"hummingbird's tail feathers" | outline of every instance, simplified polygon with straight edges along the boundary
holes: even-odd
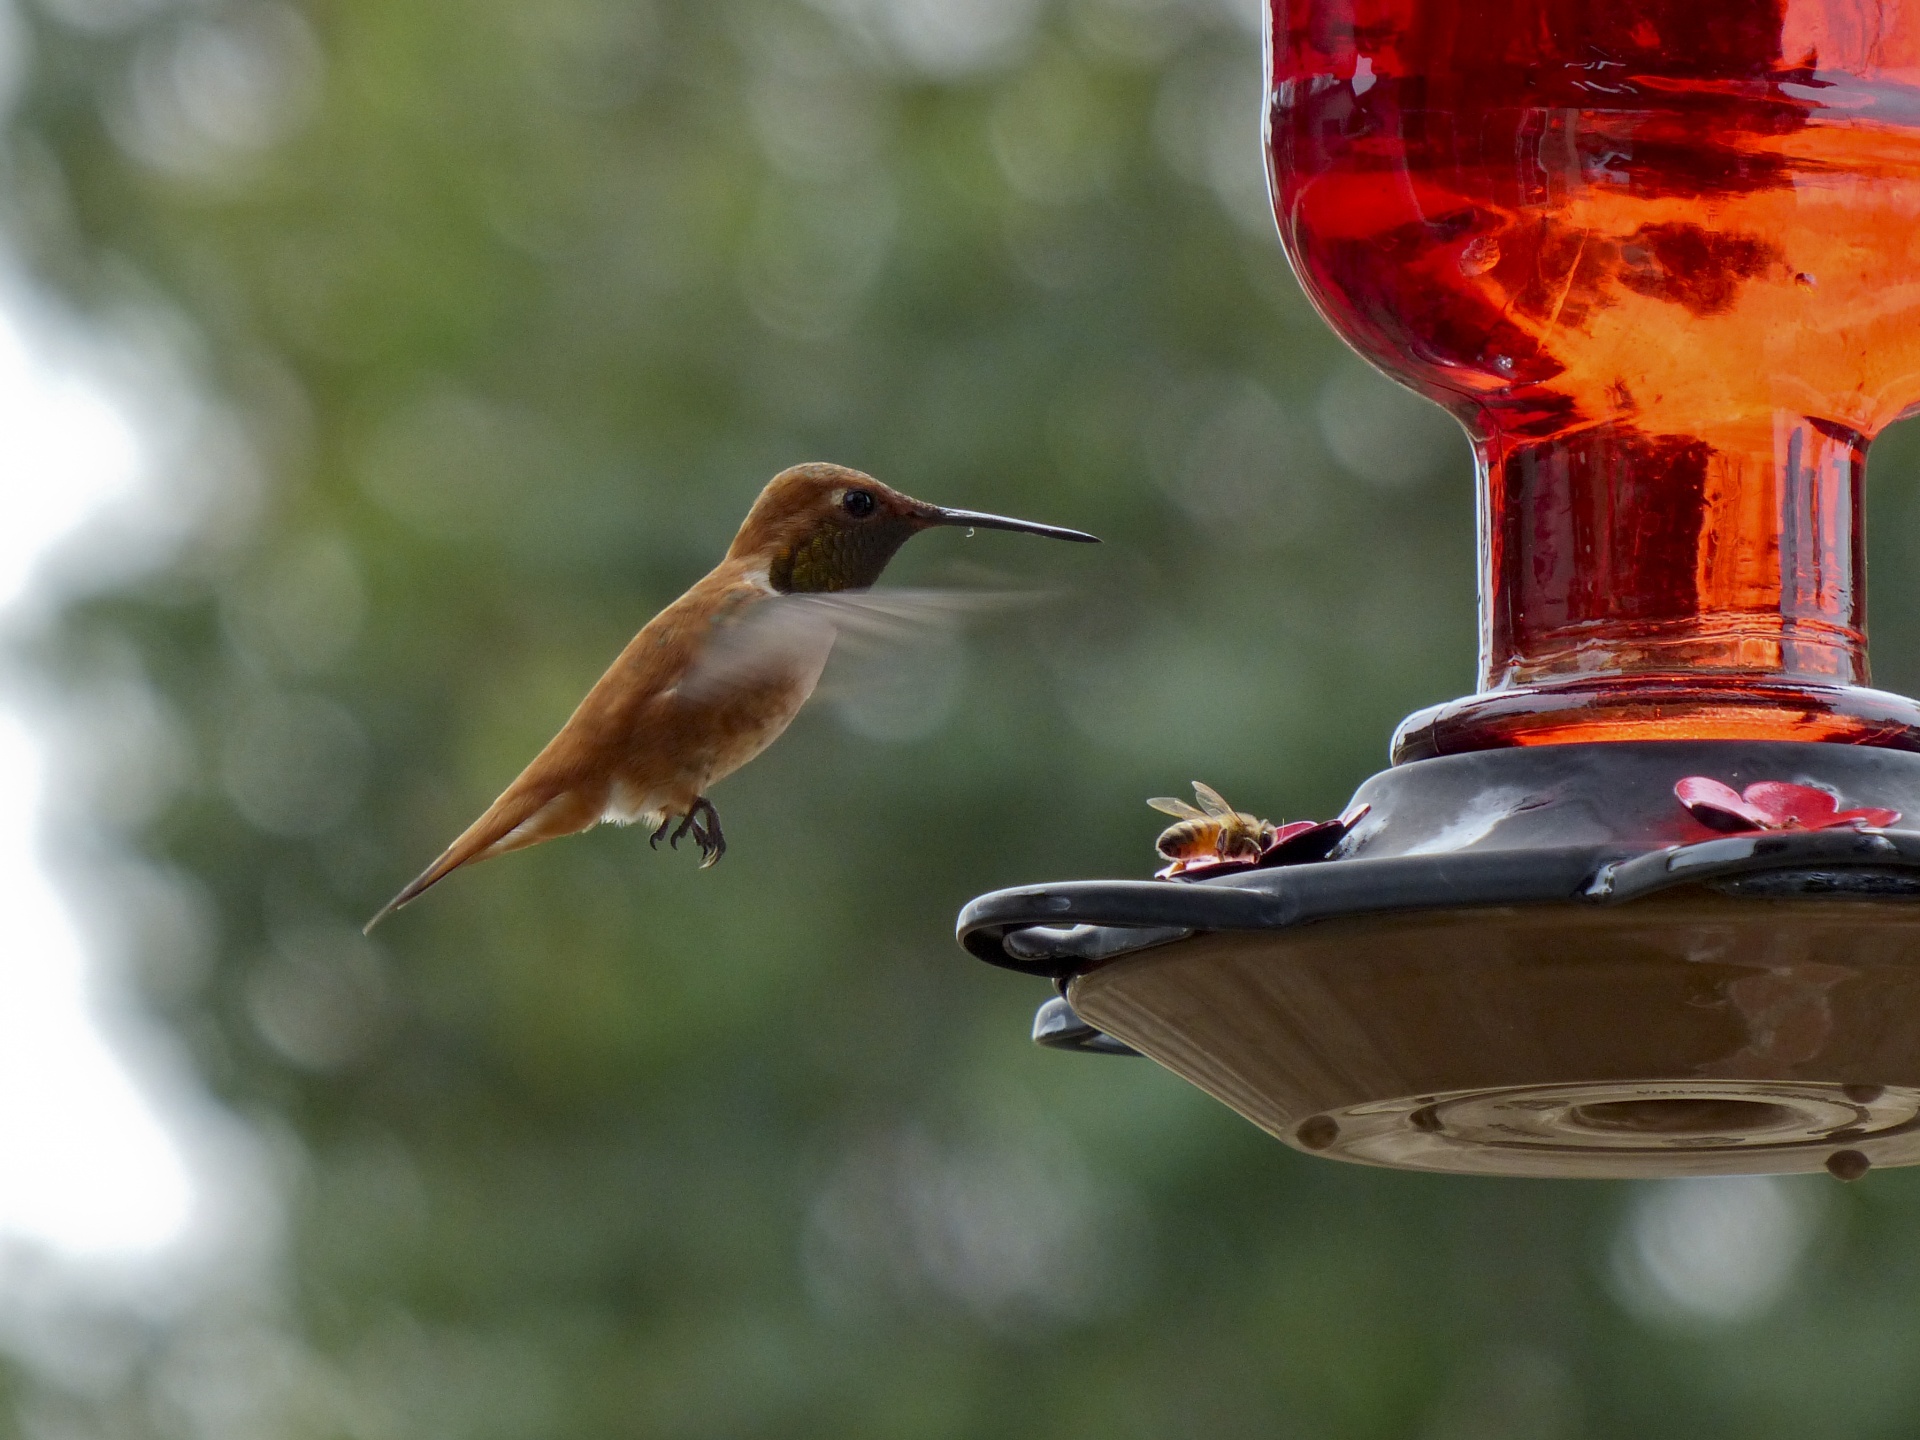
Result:
[[[436,866],[429,869],[410,883],[376,912],[363,926],[363,935],[370,935],[374,928],[390,915],[410,902],[447,872],[435,873]]]
[[[377,924],[462,866],[592,827],[599,820],[601,807],[576,790],[554,792],[515,784],[423,871],[368,921],[362,933],[369,933]]]

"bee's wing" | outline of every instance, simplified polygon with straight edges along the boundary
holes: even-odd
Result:
[[[1183,820],[1201,820],[1207,818],[1202,812],[1183,800],[1170,797],[1151,798],[1146,802],[1150,807]]]
[[[767,596],[740,607],[735,614],[718,621],[700,659],[676,687],[684,697],[708,703],[733,691],[805,669],[815,676],[831,651],[856,659],[883,658],[886,652],[953,637],[968,616],[1008,608],[1040,598],[1018,592],[905,589]]]
[[[1208,816],[1224,819],[1230,817],[1235,813],[1232,807],[1211,787],[1196,780],[1192,784],[1197,799]]]

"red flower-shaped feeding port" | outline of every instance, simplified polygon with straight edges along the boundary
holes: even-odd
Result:
[[[1675,784],[1675,795],[1701,824],[1722,832],[1815,830],[1890,826],[1899,820],[1901,811],[1870,806],[1840,811],[1838,798],[1825,789],[1779,781],[1759,781],[1738,792],[1721,782],[1702,776],[1687,776]]]
[[[1355,825],[1368,813],[1370,806],[1362,805],[1333,820],[1289,822],[1276,827],[1257,860],[1215,860],[1177,861],[1156,872],[1156,879],[1198,880],[1257,869],[1324,860]]]

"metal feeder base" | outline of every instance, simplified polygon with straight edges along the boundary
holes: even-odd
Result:
[[[1402,1168],[1515,1176],[1626,1177],[1828,1170],[1851,1179],[1873,1166],[1920,1164],[1920,831],[1835,830],[1714,836],[1671,798],[1677,778],[1703,773],[1739,786],[1763,777],[1829,785],[1853,804],[1891,805],[1920,820],[1920,755],[1829,745],[1670,742],[1503,751],[1417,762],[1377,776],[1356,796],[1376,809],[1332,859],[1198,883],[1102,881],[1016,888],[980,898],[962,914],[962,940],[980,958],[1054,979],[1064,995],[1043,1007],[1035,1033],[1045,1044],[1148,1055],[1296,1148],[1327,1157]]]

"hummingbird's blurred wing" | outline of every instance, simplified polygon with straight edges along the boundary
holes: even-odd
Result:
[[[679,696],[700,703],[714,703],[732,692],[774,682],[802,671],[815,678],[830,651],[862,657],[883,655],[885,651],[952,638],[967,617],[1015,607],[1039,598],[1031,593],[897,588],[884,590],[771,595],[740,606],[733,614],[719,619],[699,658],[675,688]]]

